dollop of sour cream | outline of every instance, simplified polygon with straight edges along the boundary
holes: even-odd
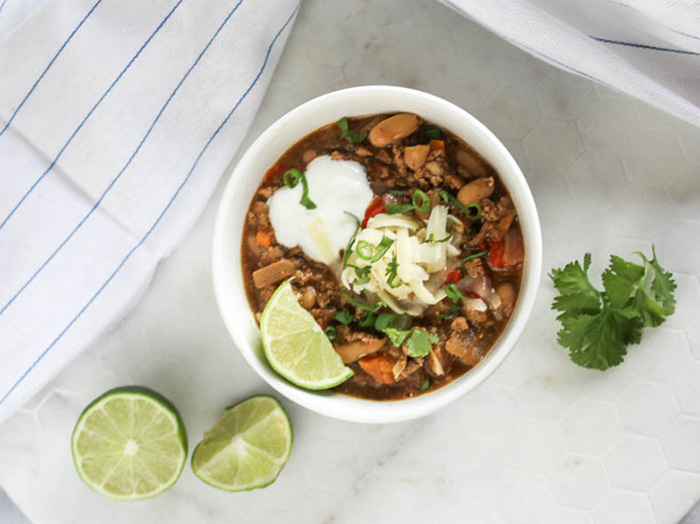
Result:
[[[364,167],[357,162],[344,160],[332,160],[330,156],[324,155],[316,158],[307,165],[305,174],[308,185],[308,196],[316,205],[316,209],[310,210],[301,205],[302,183],[293,188],[283,187],[277,190],[268,200],[270,219],[278,242],[287,247],[300,246],[306,255],[315,260],[331,265],[340,260],[340,250],[345,248],[357,226],[356,220],[346,213],[351,213],[361,219],[373,196]]]

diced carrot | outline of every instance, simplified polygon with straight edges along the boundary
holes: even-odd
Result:
[[[386,353],[378,353],[380,354],[371,355],[359,360],[360,367],[368,374],[377,381],[384,384],[391,384],[395,382],[394,376],[392,370],[395,363],[395,359]]]
[[[271,246],[273,242],[274,238],[274,232],[271,230],[258,230],[256,234],[256,242],[258,246],[266,248]]]
[[[431,142],[429,143],[431,151],[436,150],[440,150],[444,151],[445,149],[445,144],[443,140],[436,140],[434,139],[429,141]]]

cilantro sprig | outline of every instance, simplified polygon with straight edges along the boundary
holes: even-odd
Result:
[[[652,245],[652,260],[638,252],[643,264],[635,264],[612,254],[609,266],[602,275],[603,291],[598,290],[590,281],[587,273],[591,263],[591,254],[585,254],[582,265],[577,261],[569,263],[563,269],[552,269],[550,276],[559,294],[553,301],[552,309],[560,312],[557,318],[563,326],[558,333],[558,343],[569,350],[571,360],[578,365],[588,368],[603,370],[620,364],[627,352],[627,346],[641,342],[643,327],[656,327],[675,311],[675,300],[673,293],[676,287],[672,274],[661,268]]]

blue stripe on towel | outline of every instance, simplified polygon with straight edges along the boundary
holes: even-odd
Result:
[[[588,35],[593,39],[600,42],[605,43],[618,45],[641,49],[658,51],[700,56],[700,53],[677,49],[667,48],[635,43],[614,40]]]
[[[17,114],[31,95],[62,52],[85,22],[91,15],[97,7],[103,0],[97,0],[97,1],[70,34],[52,58],[48,64],[34,83],[26,95],[15,109],[5,125],[0,131],[0,137],[3,135]]]
[[[66,142],[61,148],[46,170],[37,178],[12,209],[0,224],[0,232],[4,227],[9,220],[37,186],[53,168],[64,152],[81,129],[94,112],[121,79],[126,72],[140,55],[178,7],[185,0],[179,0],[176,4],[159,24],[149,37],[118,75],[108,88],[101,96],[85,116]]]
[[[210,145],[257,83],[265,69],[274,45],[284,30],[291,21],[298,10],[298,5],[277,33],[269,45],[262,65],[258,73],[250,85],[225,118],[210,137],[196,158],[195,161],[182,182],[165,207],[143,237],[127,254],[107,279],[75,316],[5,394],[0,400],[0,406],[55,345],[90,306],[115,277],[134,252],[139,249],[154,230],[188,181],[200,160]]]
[[[56,248],[51,254],[31,276],[0,310],[0,317],[6,310],[13,303],[38,275],[53,259],[90,217],[98,207],[135,158],[148,138],[168,106],[179,90],[191,73],[199,63],[215,39],[237,10],[244,0],[239,0],[219,26],[214,34],[178,83],[158,112],[147,131],[125,164],[117,174],[111,181],[89,211]]]

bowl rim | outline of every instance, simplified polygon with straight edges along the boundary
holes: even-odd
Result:
[[[231,337],[247,362],[265,382],[283,396],[312,411],[341,420],[366,423],[385,423],[409,420],[428,415],[448,405],[479,385],[497,369],[513,350],[526,325],[534,305],[541,277],[542,259],[542,236],[536,205],[525,176],[511,154],[496,136],[474,116],[453,103],[428,93],[404,87],[373,85],[348,88],[328,93],[305,102],[283,115],[263,131],[242,156],[229,177],[219,204],[214,230],[212,252],[212,268],[214,289],[218,308]],[[232,267],[230,257],[226,256],[225,244],[229,238],[227,224],[233,212],[246,213],[250,202],[248,197],[245,209],[233,211],[231,204],[235,199],[239,184],[245,177],[256,177],[258,187],[263,173],[245,169],[265,147],[279,135],[281,129],[331,104],[367,99],[378,96],[388,96],[430,105],[436,113],[443,111],[453,112],[492,149],[490,162],[495,154],[502,165],[496,172],[503,178],[503,166],[507,169],[509,181],[503,183],[512,195],[517,188],[518,199],[516,204],[526,247],[526,257],[523,269],[521,289],[516,307],[504,330],[486,356],[477,366],[436,391],[413,398],[390,401],[377,401],[346,396],[333,392],[321,392],[305,390],[293,385],[269,369],[269,364],[260,362],[261,351],[253,349],[242,330],[241,314],[231,305],[226,282],[227,273],[241,270],[240,244],[236,246],[237,259]],[[248,306],[246,315],[253,320],[253,314]],[[288,148],[302,138],[302,133]],[[268,164],[273,165],[279,155]],[[474,147],[482,155],[478,147]]]

